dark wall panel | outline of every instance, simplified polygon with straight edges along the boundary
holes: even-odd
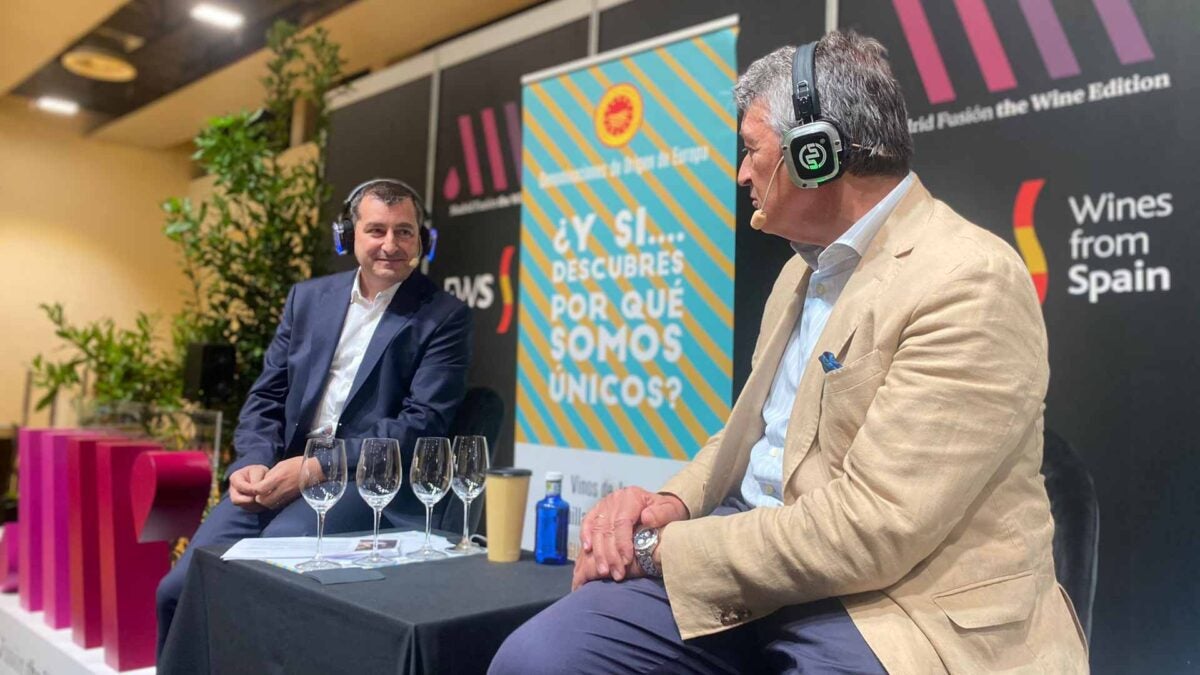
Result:
[[[579,20],[448,68],[441,74],[433,210],[440,237],[437,257],[430,271],[436,281],[474,307],[475,317],[471,383],[495,388],[506,401],[506,415],[496,455],[498,464],[512,463],[516,395],[517,315],[520,221],[520,193],[521,75],[587,56],[587,20]],[[512,289],[506,301],[505,288]]]
[[[1200,239],[1194,224],[1199,202],[1191,161],[1200,147],[1200,136],[1192,120],[1200,98],[1193,56],[1200,27],[1200,5],[1180,0],[1127,3],[1084,0],[1028,3],[1029,15],[1016,3],[987,3],[988,12],[958,11],[951,0],[900,3],[842,3],[841,24],[880,38],[889,49],[896,72],[905,89],[916,148],[916,170],[931,191],[965,216],[1017,246],[1036,269],[1035,241],[1046,259],[1044,312],[1050,340],[1051,377],[1046,423],[1075,446],[1093,473],[1101,507],[1099,574],[1092,637],[1092,665],[1097,673],[1193,672],[1200,661],[1200,581],[1193,570],[1200,557],[1200,539],[1190,534],[1200,528],[1200,450],[1188,421],[1200,399],[1200,364],[1192,348],[1200,331],[1200,285],[1190,270]],[[906,37],[895,8],[923,9],[933,41]],[[1001,48],[977,59],[963,26],[993,28]],[[1100,10],[1122,5],[1133,11],[1106,24]],[[934,54],[939,54],[946,77],[938,77]],[[1034,30],[1051,50],[1043,57]],[[1061,38],[1046,30],[1057,18]],[[923,54],[923,73],[913,53]]]
[[[327,220],[331,221],[340,210],[349,191],[362,182],[377,177],[388,177],[403,180],[419,191],[424,192],[427,160],[430,108],[431,78],[424,77],[338,109],[332,112],[326,171],[327,179],[333,187],[333,194],[326,210]],[[350,253],[340,258],[333,253],[331,238],[329,258],[332,268],[338,270],[353,269],[357,264]]]

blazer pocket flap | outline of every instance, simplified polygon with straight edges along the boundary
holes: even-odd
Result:
[[[933,600],[956,626],[965,629],[978,629],[1027,620],[1032,613],[1036,599],[1036,587],[1033,571],[1018,574],[981,582],[933,596]]]
[[[836,370],[826,373],[824,390],[826,394],[832,394],[849,389],[868,381],[884,371],[878,348]]]

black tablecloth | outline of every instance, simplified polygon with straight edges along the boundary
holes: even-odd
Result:
[[[483,673],[504,639],[523,622],[570,591],[571,567],[537,565],[527,553],[519,563],[489,563],[484,555],[380,568],[386,579],[324,586],[308,577],[257,561],[221,561],[228,544],[196,549],[169,639],[159,665],[159,673],[334,673],[359,671],[373,673]]]

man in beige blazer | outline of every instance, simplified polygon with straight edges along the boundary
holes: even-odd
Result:
[[[657,494],[627,487],[604,498],[585,518],[574,592],[511,635],[493,663],[493,672],[724,672],[1075,673],[1088,671],[1086,647],[1069,600],[1056,582],[1051,547],[1053,524],[1041,475],[1043,401],[1049,376],[1044,322],[1028,272],[1012,248],[934,199],[909,169],[912,146],[903,99],[878,42],[853,34],[830,33],[815,45],[815,79],[824,118],[836,119],[848,147],[841,177],[805,190],[793,171],[779,179],[784,134],[796,125],[792,48],[784,48],[752,64],[736,87],[746,151],[738,182],[751,188],[759,228],[789,241],[798,254],[784,266],[766,303],[750,376],[723,429]]]

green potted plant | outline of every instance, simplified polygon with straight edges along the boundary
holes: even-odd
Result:
[[[289,288],[296,282],[322,273],[326,235],[319,216],[331,190],[324,180],[329,117],[326,94],[342,80],[340,49],[321,28],[304,31],[280,21],[268,31],[267,44],[272,54],[263,83],[265,94],[264,108],[215,118],[196,136],[194,158],[212,179],[212,192],[201,201],[178,196],[164,201],[165,234],[180,247],[190,291],[182,311],[172,320],[173,345],[156,345],[153,318],[139,313],[133,329],[118,329],[110,318],[77,326],[67,322],[60,304],[42,306],[71,351],[62,361],[38,355],[33,361],[34,383],[44,391],[37,408],[48,406],[63,389],[84,385],[81,395],[94,407],[131,402],[157,410],[179,409],[183,402],[183,360],[189,342],[227,343],[235,347],[236,361],[233,385],[227,400],[214,402],[228,420],[234,420],[247,391],[261,371],[263,354],[273,336]],[[291,149],[293,110],[304,111],[310,138],[305,147]]]

